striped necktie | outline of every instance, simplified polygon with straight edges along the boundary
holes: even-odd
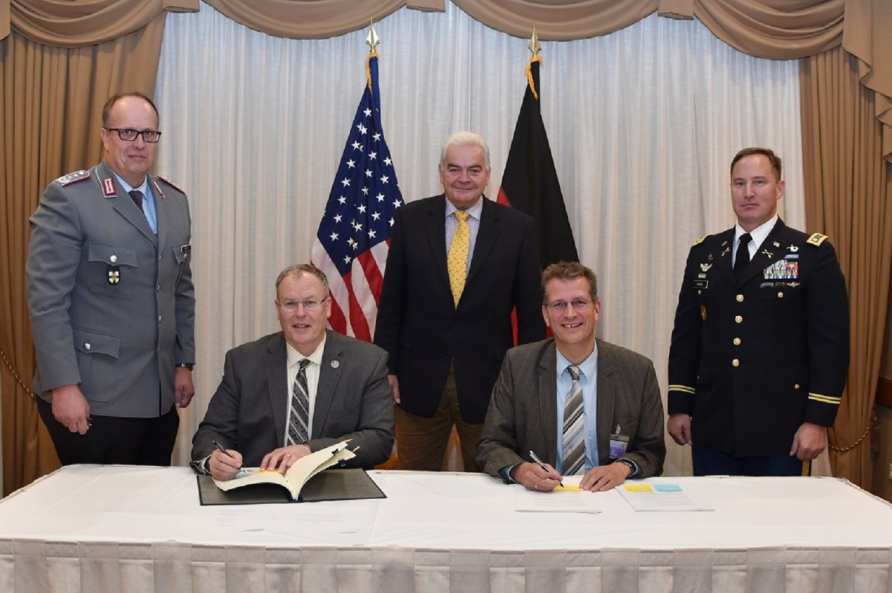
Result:
[[[306,368],[311,361],[305,358],[299,362],[300,367],[294,381],[288,427],[288,445],[307,443],[309,439],[308,431],[309,413],[309,406],[308,387],[306,375]]]
[[[565,404],[564,411],[562,446],[562,475],[573,475],[582,473],[585,467],[584,411],[582,390],[579,380],[580,376],[578,366],[570,364],[567,368],[572,380]]]
[[[456,210],[454,215],[458,223],[447,257],[447,264],[450,284],[455,306],[457,307],[467,279],[467,265],[470,247],[470,229],[467,221],[470,214],[464,211]]]

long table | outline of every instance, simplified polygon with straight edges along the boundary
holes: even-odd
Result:
[[[883,592],[892,592],[892,506],[843,480],[828,478],[653,478],[642,483],[674,486],[714,510],[681,512],[637,512],[616,492],[578,494],[599,513],[517,511],[517,500],[529,500],[530,493],[480,474],[377,471],[369,473],[388,498],[343,502],[225,506],[200,506],[195,475],[189,469],[83,465],[65,467],[0,501],[0,590],[4,593],[140,591],[175,592],[320,591],[371,592],[631,591],[636,592]]]

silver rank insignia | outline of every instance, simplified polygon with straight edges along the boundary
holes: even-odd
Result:
[[[120,270],[118,266],[109,266],[107,272],[108,284],[113,285],[117,285],[120,281]]]
[[[700,266],[702,271],[707,273],[712,266],[712,264],[706,263],[701,263]]]

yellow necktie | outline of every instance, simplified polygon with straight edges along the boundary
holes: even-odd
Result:
[[[456,307],[457,307],[466,282],[467,272],[467,267],[470,245],[470,229],[467,222],[469,215],[466,211],[456,210],[454,215],[458,223],[447,257],[447,264],[451,289]]]

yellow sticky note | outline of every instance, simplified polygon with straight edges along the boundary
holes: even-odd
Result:
[[[624,486],[625,490],[631,492],[653,492],[652,486],[645,484],[630,484]]]
[[[578,486],[570,485],[557,485],[554,490],[557,491],[582,491],[582,488]]]

